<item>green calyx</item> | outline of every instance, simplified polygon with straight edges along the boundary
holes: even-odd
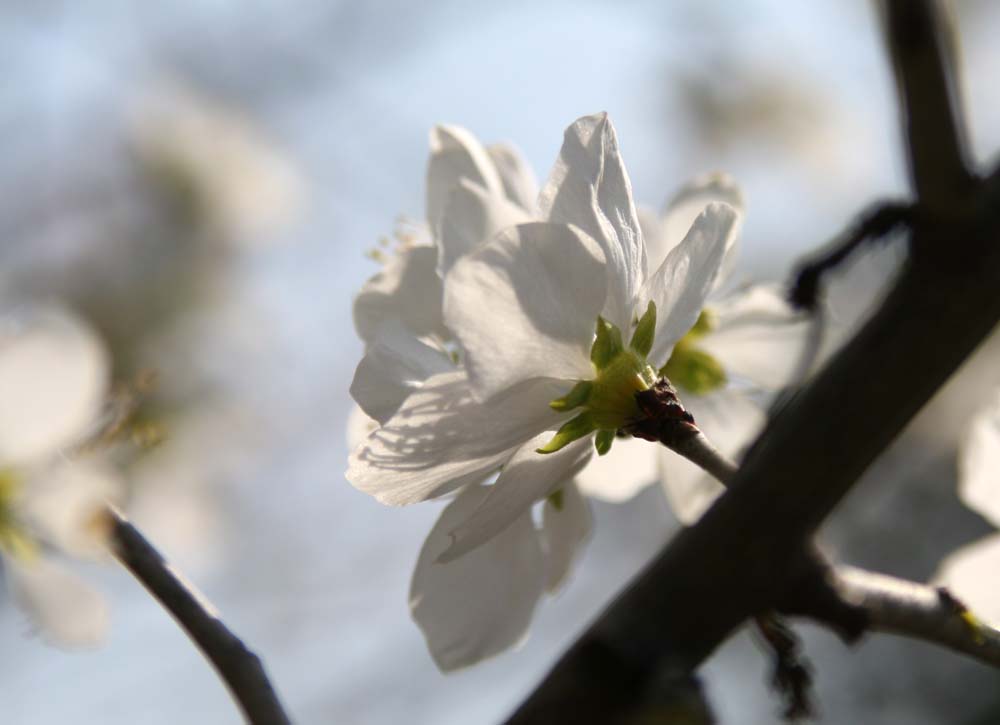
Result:
[[[645,359],[652,347],[656,317],[655,303],[650,302],[646,312],[637,323],[628,347],[624,346],[621,331],[602,317],[598,317],[595,337],[590,356],[595,374],[593,379],[578,382],[567,395],[550,402],[550,407],[560,412],[582,407],[581,412],[563,425],[546,445],[538,449],[538,453],[550,453],[561,449],[570,443],[596,431],[595,446],[599,455],[604,455],[610,450],[617,430],[640,414],[635,398],[635,393],[650,388],[657,380],[657,372]]]
[[[706,394],[724,386],[728,380],[725,370],[715,357],[698,346],[698,340],[713,329],[716,323],[710,310],[703,310],[695,324],[682,339],[677,342],[667,363],[660,369],[659,374],[667,378],[676,386],[687,392],[698,395]]]

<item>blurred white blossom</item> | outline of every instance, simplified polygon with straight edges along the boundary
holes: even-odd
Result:
[[[290,219],[302,203],[304,186],[295,167],[245,118],[219,102],[178,84],[162,84],[158,93],[150,94],[135,107],[132,126],[132,145],[139,160],[164,191],[169,193],[179,205],[179,210],[197,217],[210,232],[227,241],[241,243],[258,240]]]
[[[969,427],[958,454],[959,481],[958,488],[959,497],[969,508],[978,513],[995,526],[1000,528],[1000,391],[994,393],[992,401],[976,415]],[[949,588],[979,616],[994,623],[1000,623],[1000,593],[996,585],[996,575],[1000,567],[1000,533],[991,535],[958,549],[945,558],[934,577],[935,582]]]
[[[15,598],[44,639],[66,647],[97,644],[107,626],[107,608],[102,596],[65,567],[63,556],[98,560],[106,555],[107,524],[103,514],[105,503],[118,497],[121,483],[112,471],[89,455],[72,451],[96,431],[107,391],[109,365],[103,346],[90,329],[69,314],[50,308],[16,310],[0,318],[0,466],[0,545],[4,570]]]

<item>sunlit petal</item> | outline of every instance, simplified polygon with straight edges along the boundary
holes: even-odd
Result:
[[[682,241],[694,222],[710,203],[724,203],[736,211],[738,215],[737,230],[728,240],[728,244],[717,281],[717,285],[727,278],[736,257],[739,226],[742,220],[744,204],[741,190],[732,178],[726,174],[716,173],[695,178],[679,190],[666,204],[662,217],[661,238],[654,244],[647,236],[647,250],[650,272],[656,270],[670,251]]]
[[[408,398],[395,416],[364,440],[351,456],[346,476],[355,487],[374,496],[383,503],[394,505],[410,504],[450,492],[468,483],[481,481],[505,463],[518,448],[560,419],[548,406],[548,402],[566,391],[565,387],[555,381],[535,380],[505,391],[485,404],[473,397],[464,370],[435,375]]]
[[[411,585],[410,604],[412,616],[423,632],[437,667],[446,671],[471,665],[519,644],[526,636],[533,612],[544,588],[545,572],[542,548],[529,511],[521,515],[504,530],[481,546],[446,564],[439,562],[440,556],[451,543],[450,532],[480,506],[488,494],[486,487],[473,486],[466,489],[445,508],[422,548]]]
[[[442,555],[442,561],[452,560],[479,546],[508,527],[518,518],[530,510],[533,504],[544,499],[584,466],[593,452],[593,443],[590,437],[574,442],[551,454],[540,454],[535,451],[551,437],[549,433],[545,433],[527,442],[505,465],[499,477],[480,506],[465,520],[460,522],[453,531],[453,544]]]
[[[437,250],[428,244],[404,248],[389,258],[383,269],[364,284],[354,303],[353,311],[355,326],[361,339],[367,343],[371,343],[387,320],[399,320],[413,335],[447,337],[448,333],[443,323],[441,307],[442,287],[436,270]]]
[[[350,389],[351,395],[368,415],[380,422],[384,422],[392,417],[406,398],[432,375],[454,369],[454,365],[444,351],[414,336],[396,320],[390,320],[379,329],[357,368]]]
[[[646,273],[646,252],[637,213],[633,202],[631,186],[619,149],[616,132],[606,113],[601,113],[580,118],[566,130],[560,154],[539,199],[540,212],[552,221],[576,225],[598,242],[607,260],[608,294],[603,316],[624,331],[631,324],[634,304]]]
[[[507,198],[529,213],[536,212],[538,192],[538,184],[535,176],[530,166],[520,153],[514,146],[504,143],[497,143],[486,148],[500,175]]]
[[[504,231],[491,243],[462,259],[453,267],[445,282],[445,319],[466,352],[465,362],[476,394],[483,400],[521,381],[543,376],[575,380],[593,376],[589,355],[596,321],[605,299],[605,274],[599,247],[585,235],[565,225],[536,223],[523,225]]]
[[[509,227],[531,221],[529,213],[505,197],[490,192],[480,185],[467,180],[461,180],[449,197],[440,222],[438,271],[442,279],[458,259],[488,242],[499,232]]]
[[[643,291],[643,297],[656,303],[658,311],[657,328],[653,346],[649,359],[656,366],[664,364],[672,347],[695,323],[718,276],[723,257],[737,226],[737,212],[724,204],[711,204],[696,220],[681,243],[670,252],[660,267],[648,281]]]
[[[436,235],[449,196],[463,178],[484,187],[490,194],[504,195],[503,183],[491,157],[483,146],[473,134],[461,127],[439,125],[432,130],[430,136],[431,155],[428,164],[426,210],[428,223]]]

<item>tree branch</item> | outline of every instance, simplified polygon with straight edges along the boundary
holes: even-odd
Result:
[[[974,184],[967,147],[966,132],[955,74],[955,57],[952,29],[942,8],[937,0],[888,0],[885,4],[885,26],[889,51],[895,71],[908,148],[908,160],[912,182],[922,202],[937,213],[961,204]]]
[[[855,626],[858,617],[863,617],[865,629],[908,637],[936,644],[995,666],[1000,666],[1000,631],[976,618],[965,605],[946,590],[852,567],[840,566],[829,571],[828,584],[835,600],[827,600],[827,605],[808,606],[798,613],[840,629]],[[845,615],[853,619],[845,623]]]
[[[287,725],[290,721],[284,710],[259,658],[234,634],[228,629],[211,606],[179,574],[126,518],[118,511],[109,506],[108,512],[111,519],[113,550],[116,557],[171,614],[214,667],[239,705],[248,722],[258,725]]]
[[[911,204],[900,202],[878,202],[863,212],[852,226],[823,248],[798,265],[790,294],[790,300],[795,307],[811,311],[816,311],[820,292],[820,282],[825,273],[838,266],[852,253],[868,241],[879,240],[896,228],[911,221],[914,211]]]

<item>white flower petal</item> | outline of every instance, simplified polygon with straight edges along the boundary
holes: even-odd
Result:
[[[995,393],[990,405],[976,415],[969,428],[965,441],[960,450],[958,459],[959,473],[959,496],[965,504],[986,518],[996,526],[1000,526],[1000,393]]]
[[[476,394],[484,400],[519,382],[538,377],[586,379],[594,375],[589,357],[596,321],[605,299],[605,273],[600,250],[590,238],[569,226],[534,222],[506,230],[485,246],[461,259],[452,269],[445,282],[444,318],[466,353],[465,363]]]
[[[575,478],[577,484],[586,496],[617,504],[630,499],[647,486],[659,479],[659,445],[636,438],[616,438],[610,451],[603,456],[594,456],[588,464]]]
[[[543,507],[542,527],[541,533],[546,555],[546,590],[551,593],[557,591],[565,581],[576,557],[589,537],[592,526],[592,517],[589,505],[573,481],[568,481],[558,488],[562,491],[561,506],[558,510],[551,500],[547,500]]]
[[[8,557],[3,560],[15,601],[27,615],[41,636],[49,643],[65,647],[90,647],[98,645],[102,641],[108,626],[108,607],[102,595],[60,564],[46,557],[37,557],[28,562]]]
[[[565,385],[556,381],[535,380],[505,391],[484,405],[473,396],[464,370],[435,375],[408,398],[396,415],[368,437],[352,454],[346,476],[355,487],[390,505],[405,505],[448,493],[468,483],[480,481],[502,466],[524,442],[555,425],[567,415],[557,416],[548,406],[549,401],[567,391]]]
[[[346,429],[346,437],[348,449],[353,451],[372,433],[377,429],[379,425],[377,421],[368,416],[359,406],[355,405],[349,414]]]
[[[655,301],[657,308],[657,329],[649,359],[655,365],[665,364],[672,347],[695,323],[704,305],[705,299],[715,284],[723,257],[737,226],[737,212],[724,204],[710,204],[695,221],[684,240],[668,254],[661,266],[648,281],[643,291],[643,299]]]
[[[480,185],[463,178],[449,197],[440,222],[438,273],[443,278],[458,259],[488,242],[499,232],[509,227],[531,221],[530,215],[522,208],[505,197],[490,192]]]
[[[483,186],[491,194],[504,195],[503,183],[491,157],[483,146],[473,134],[461,127],[440,125],[432,129],[430,136],[431,155],[428,163],[426,211],[428,224],[436,235],[449,196],[463,178]]]
[[[507,198],[529,213],[534,213],[536,209],[538,193],[538,184],[532,169],[518,150],[513,146],[504,142],[488,146],[487,150],[501,178]]]
[[[403,249],[388,260],[383,269],[364,284],[354,303],[353,313],[356,330],[363,341],[370,343],[387,320],[397,319],[416,336],[438,336],[445,338],[449,335],[443,323],[441,308],[442,285],[436,270],[437,252],[435,246],[417,245]]]
[[[103,346],[93,332],[78,319],[52,309],[38,309],[0,318],[0,461],[4,464],[24,462],[54,453],[59,449],[79,442],[91,431],[103,404],[108,385],[109,363]]]
[[[459,559],[443,564],[438,562],[441,553],[450,545],[450,531],[474,511],[488,495],[486,487],[470,486],[445,508],[422,548],[411,585],[410,600],[411,614],[423,632],[434,661],[441,670],[447,671],[471,665],[519,644],[526,636],[535,607],[543,591],[545,575],[541,546],[529,510],[500,534]]]
[[[108,555],[107,540],[109,530],[105,512],[106,503],[118,503],[124,489],[123,482],[113,470],[95,461],[61,460],[51,465],[32,469],[23,484],[23,490],[18,499],[18,514],[36,535],[48,544],[79,558],[103,559]]]
[[[1000,623],[1000,589],[996,586],[997,574],[1000,569],[1000,534],[995,534],[974,542],[953,552],[942,562],[932,580],[934,585],[947,587],[979,617],[995,625]]]
[[[406,398],[427,379],[435,374],[452,370],[456,367],[447,357],[444,351],[421,340],[406,330],[398,320],[389,320],[379,329],[356,370],[350,389],[351,395],[367,414],[381,423],[392,417]]]
[[[744,205],[742,191],[730,176],[720,173],[713,173],[696,178],[680,189],[668,202],[662,216],[662,235],[657,242],[654,256],[654,243],[648,236],[646,240],[650,271],[657,269],[668,253],[682,241],[694,222],[710,203],[725,203],[738,213],[737,227],[741,224]],[[717,283],[724,281],[735,262],[737,248],[738,228],[737,232],[730,237]]]
[[[593,437],[586,436],[553,453],[541,454],[536,452],[553,436],[548,432],[535,437],[520,448],[505,466],[483,502],[470,516],[453,529],[453,544],[442,555],[441,562],[452,561],[484,543],[504,530],[526,512],[530,512],[532,506],[546,497],[583,467],[593,452]]]
[[[766,421],[765,413],[750,400],[736,391],[723,390],[704,396],[682,396],[683,402],[707,437],[721,453],[736,460],[760,431]],[[662,449],[660,454],[662,482],[671,508],[682,523],[689,524],[697,520],[725,489],[721,484],[700,468],[670,450]]]
[[[579,118],[566,130],[560,154],[539,199],[540,209],[551,221],[576,225],[596,240],[604,252],[607,261],[608,295],[604,310],[605,317],[624,331],[630,327],[636,297],[644,281],[646,269],[646,253],[637,214],[632,197],[631,185],[620,154],[615,129],[605,113]]]
[[[698,346],[714,356],[723,366],[728,373],[741,377],[763,389],[773,390],[788,384],[799,364],[806,345],[810,322],[808,318],[794,311],[777,287],[760,285],[741,290],[716,303],[710,303],[707,308],[716,314],[717,327],[698,341]]]
[[[675,240],[673,244],[668,244],[669,240],[665,236],[663,223],[659,213],[655,210],[639,203],[636,208],[639,222],[646,248],[647,268],[647,278],[656,270],[665,258],[668,252],[683,238]]]

